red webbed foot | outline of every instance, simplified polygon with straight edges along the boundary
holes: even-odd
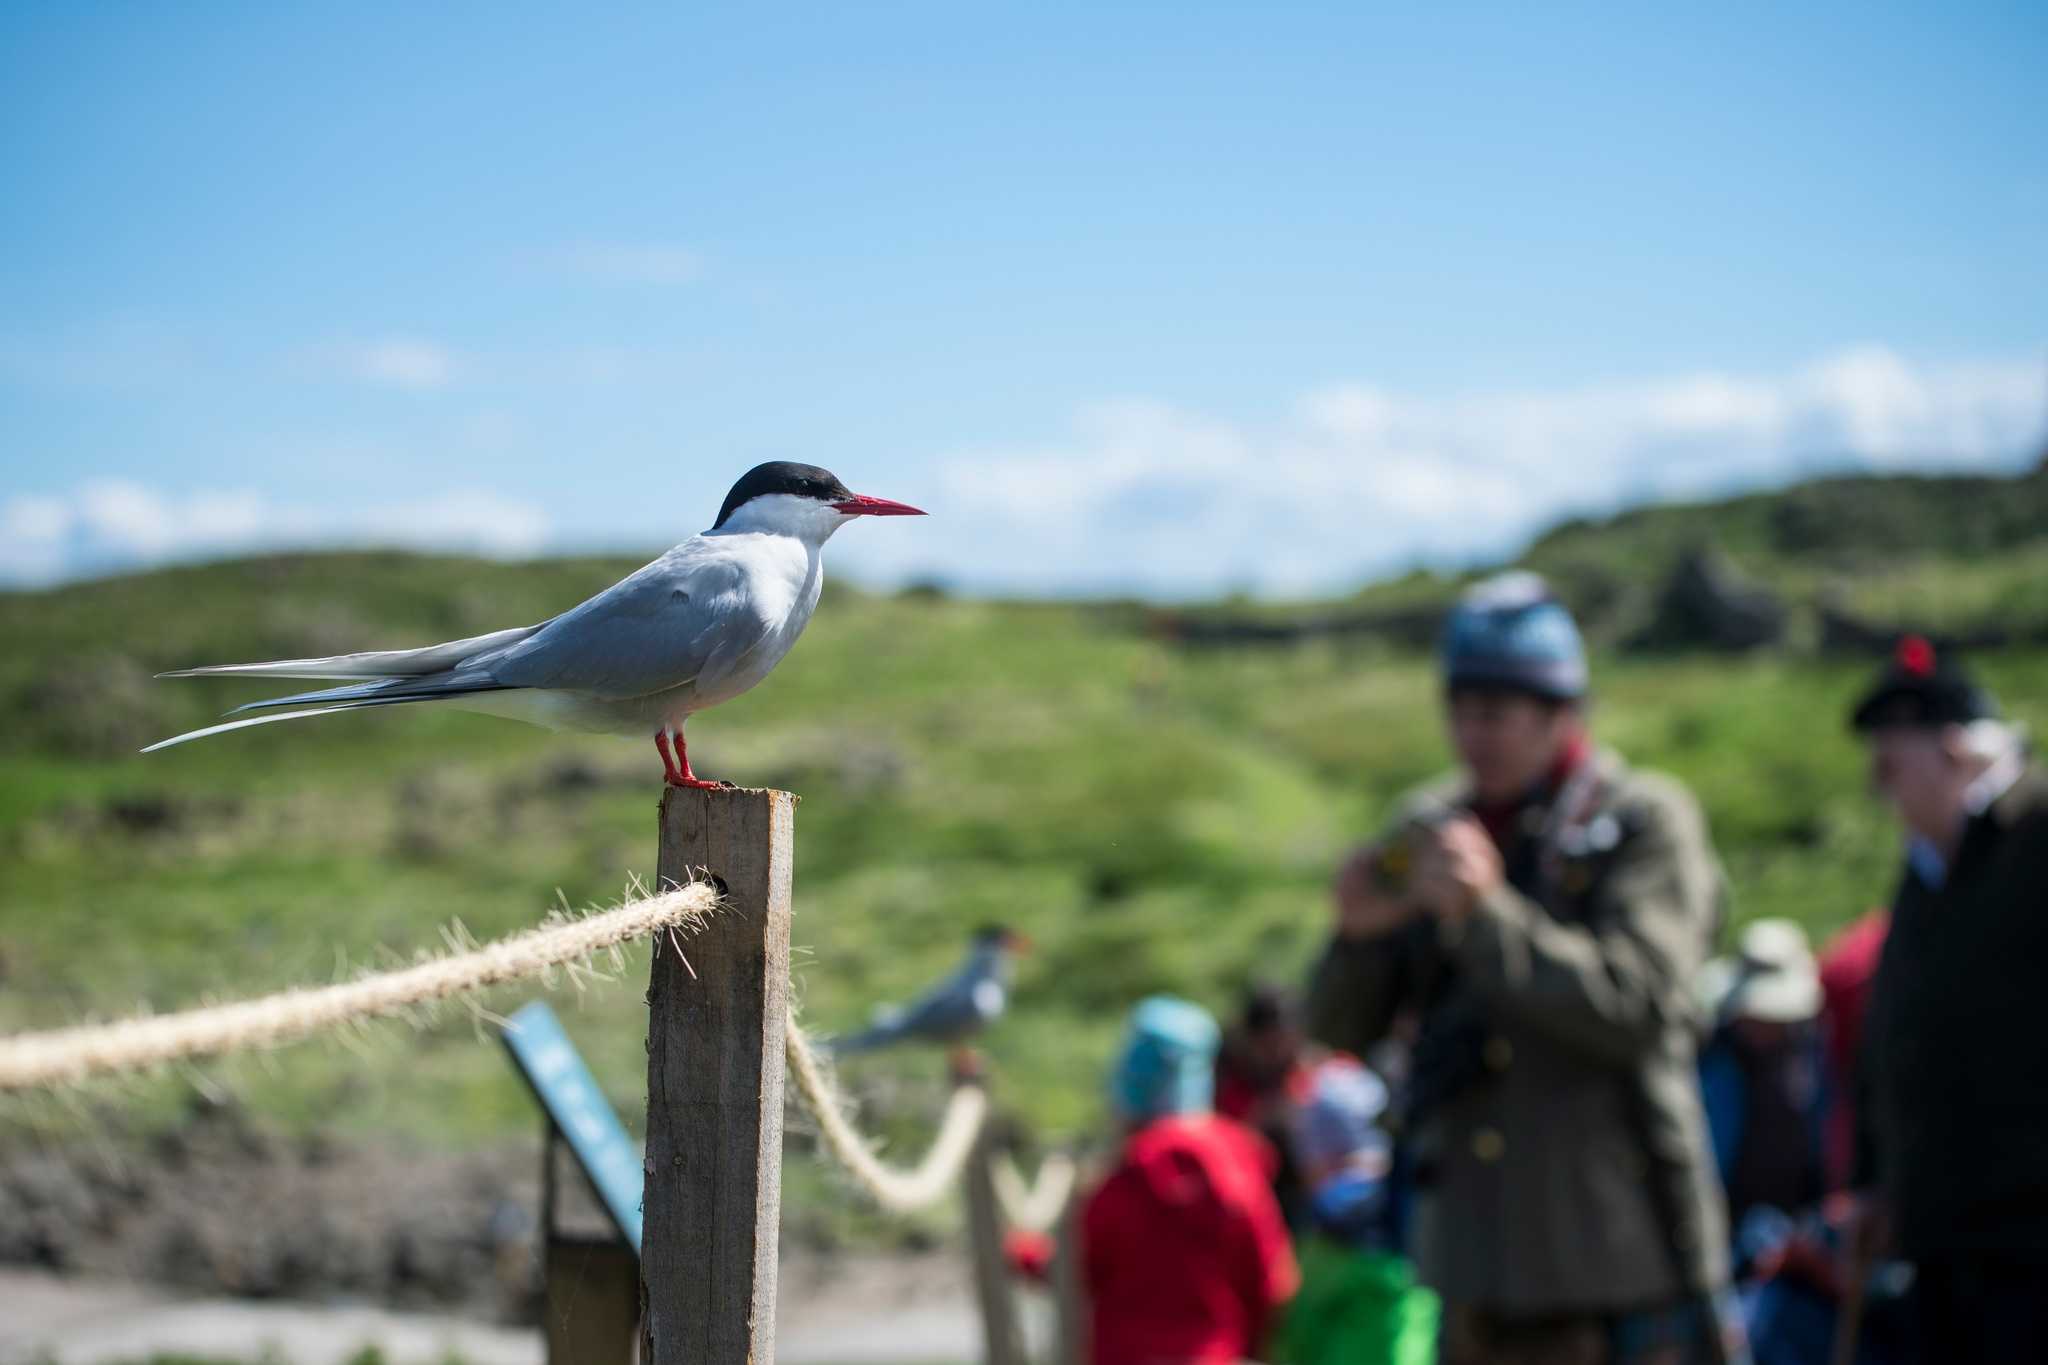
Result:
[[[705,790],[730,790],[736,787],[730,782],[704,780],[694,775],[689,763],[682,730],[678,726],[673,735],[673,760],[669,750],[670,737],[666,730],[657,733],[656,742],[663,755],[665,768],[665,785],[686,789]]]

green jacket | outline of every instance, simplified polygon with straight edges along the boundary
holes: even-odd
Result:
[[[1469,1038],[1466,1078],[1409,1133],[1419,1174],[1413,1246],[1421,1277],[1449,1302],[1513,1315],[1616,1311],[1662,1303],[1724,1282],[1727,1228],[1695,1075],[1693,981],[1719,930],[1725,887],[1698,804],[1672,779],[1631,771],[1603,750],[1550,801],[1527,808],[1504,855],[1511,884],[1486,898],[1455,931],[1426,915],[1379,939],[1333,941],[1312,979],[1308,1009],[1311,1031],[1332,1046],[1363,1054],[1407,1008],[1422,1012],[1426,1039]],[[1458,796],[1446,782],[1417,794],[1406,811]]]
[[[2042,1025],[2043,972],[2048,970],[2048,776],[2031,768],[1968,825],[1954,861],[1938,888],[1910,869],[1900,884],[1872,996],[1862,1049],[1867,1098],[1862,1115],[1881,1181],[1889,1194],[1902,1251],[1914,1259],[1993,1253],[2048,1259],[2048,1029]]]

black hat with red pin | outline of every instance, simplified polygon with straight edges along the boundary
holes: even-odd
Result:
[[[1999,718],[1997,702],[1958,662],[1921,635],[1907,635],[1898,642],[1891,658],[1868,693],[1857,704],[1851,716],[1851,726],[1858,733],[1893,727],[1929,728]]]

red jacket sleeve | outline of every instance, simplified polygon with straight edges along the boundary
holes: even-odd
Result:
[[[1106,1271],[1116,1263],[1118,1230],[1129,1222],[1128,1195],[1123,1187],[1134,1177],[1128,1171],[1118,1170],[1111,1173],[1088,1198],[1082,1214],[1081,1242],[1083,1279],[1092,1302],[1103,1303]]]
[[[1301,1278],[1289,1234],[1267,1176],[1271,1150],[1263,1139],[1248,1130],[1243,1132],[1243,1147],[1246,1155],[1239,1231],[1242,1247],[1238,1283],[1250,1320],[1255,1326],[1254,1341],[1262,1341],[1276,1311],[1296,1294]]]

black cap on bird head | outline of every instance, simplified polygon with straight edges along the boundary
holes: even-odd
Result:
[[[1030,942],[1024,936],[1008,926],[997,923],[989,923],[978,927],[973,936],[973,942],[978,946],[994,946],[1012,950],[1028,948]]]
[[[740,507],[758,497],[780,494],[804,498],[829,505],[845,515],[924,515],[919,509],[888,499],[856,494],[827,469],[813,465],[784,461],[773,461],[754,466],[733,485],[712,528],[721,528]]]
[[[852,500],[855,496],[835,475],[819,466],[783,461],[761,463],[751,469],[734,484],[720,510],[714,529],[723,525],[737,509],[755,497],[773,494],[785,494],[834,503]]]

